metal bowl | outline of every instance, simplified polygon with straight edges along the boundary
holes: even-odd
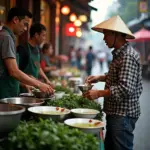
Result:
[[[51,96],[49,94],[39,91],[32,91],[35,97],[38,98],[49,98]]]
[[[101,131],[99,130],[104,127],[104,123],[98,120],[92,119],[80,118],[77,118],[73,119],[68,119],[64,121],[65,124],[71,127],[80,129],[81,130],[87,133],[97,134]],[[98,123],[97,125],[93,125],[96,123]]]
[[[37,89],[33,89],[35,90],[32,90],[33,95],[37,98],[43,98],[41,99],[47,98],[51,98],[53,95],[46,93],[43,92]]]
[[[22,93],[18,96],[23,97],[34,97],[34,94],[32,93]]]
[[[25,108],[21,106],[19,106],[8,104],[0,104],[0,138],[7,136],[8,133],[12,131],[12,130],[16,128],[20,121],[22,113],[25,111]]]
[[[70,87],[74,87],[73,88],[77,85],[81,84],[82,82],[82,78],[76,77],[72,77],[68,79]]]
[[[87,90],[91,90],[94,85],[92,84],[80,84],[82,85],[78,85],[78,87],[83,93],[89,91]]]
[[[8,98],[0,99],[0,103],[7,103],[19,105],[25,106],[27,108],[33,106],[38,106],[43,104],[44,102],[45,101],[36,98],[26,97],[11,97],[13,98]]]
[[[96,117],[98,113],[99,115],[100,112],[99,111],[94,109],[80,108],[75,108],[77,109],[72,109],[71,111],[75,117],[80,118],[88,118],[92,119]]]
[[[63,108],[59,107],[49,106],[38,106],[36,107],[32,107],[28,108],[28,111],[32,113],[33,114],[35,115],[33,116],[39,117],[44,119],[48,119],[51,118],[56,121],[61,121],[65,119],[70,112],[70,110],[68,109]],[[63,112],[61,111],[64,110]]]
[[[56,96],[55,98],[55,95],[51,95],[50,97],[46,98],[39,98],[42,100],[46,102],[46,101],[55,100]]]

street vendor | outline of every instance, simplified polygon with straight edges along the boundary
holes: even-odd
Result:
[[[95,83],[100,81],[102,82],[106,82],[104,90],[91,90],[83,94],[85,98],[86,97],[89,99],[96,99],[100,97],[104,97],[104,111],[106,114],[106,129],[105,146],[105,150],[133,150],[133,139],[134,137],[133,132],[135,128],[135,125],[140,115],[140,107],[139,98],[142,92],[142,81],[140,59],[139,54],[133,49],[126,39],[134,39],[134,37],[130,30],[127,27],[123,21],[119,16],[115,16],[99,24],[92,28],[93,30],[104,33],[104,40],[106,44],[109,48],[115,48],[112,52],[113,58],[112,62],[109,68],[108,74],[104,75],[94,76],[89,76],[86,80],[86,82],[91,83]]]
[[[19,69],[17,64],[18,62],[18,56],[16,53],[16,49],[15,45],[16,37],[15,35],[19,35],[23,33],[27,28],[27,26],[32,15],[31,13],[22,8],[20,8],[14,7],[9,10],[6,23],[0,32],[0,98],[14,97],[19,95],[19,81],[27,85],[33,86],[37,88],[38,87],[41,91],[51,93],[53,93],[53,89],[48,85],[31,78],[20,70]]]
[[[25,73],[37,79],[38,79],[39,75],[44,79],[46,83],[52,86],[49,80],[45,74],[40,66],[40,54],[39,45],[40,45],[45,41],[46,37],[46,30],[45,26],[39,23],[36,23],[32,25],[30,29],[30,38],[28,42],[23,45],[19,45],[17,48],[17,51],[19,55],[19,68]],[[20,89],[20,93],[23,93],[27,91],[24,87],[25,86],[21,86]]]
[[[41,68],[42,68],[46,75],[50,77],[51,75],[51,71],[55,71],[57,69],[56,65],[53,65],[51,61],[50,63],[50,59],[52,58],[56,58],[55,59],[57,58],[53,56],[53,48],[51,43],[44,43],[43,47],[42,48],[41,61],[40,65],[41,63]]]

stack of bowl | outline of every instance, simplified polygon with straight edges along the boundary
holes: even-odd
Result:
[[[29,107],[38,106],[42,105],[44,102],[45,101],[32,97],[34,98],[30,97],[11,97],[13,98],[8,98],[0,99],[0,103],[12,104],[21,106],[25,107],[26,112],[25,110],[24,114],[23,112],[22,119],[29,120],[31,116],[30,115],[27,110]]]
[[[87,133],[91,133],[97,135],[99,135],[100,129],[104,127],[104,123],[102,121],[94,119],[100,112],[96,110],[92,109],[82,108],[78,108],[76,109],[72,109],[71,112],[76,118],[72,119],[68,119],[64,121],[65,124],[71,127],[80,129],[81,130]]]

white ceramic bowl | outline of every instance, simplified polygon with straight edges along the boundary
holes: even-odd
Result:
[[[62,91],[58,92],[60,91],[54,93],[56,99],[61,99],[65,94],[65,92],[60,92]]]
[[[87,133],[91,133],[96,134],[100,132],[100,129],[104,127],[104,123],[98,120],[93,119],[81,118],[77,118],[73,119],[68,119],[64,121],[65,124],[71,127],[77,128]],[[96,124],[98,125],[95,125]]]
[[[96,117],[98,113],[99,115],[100,112],[99,111],[94,109],[80,108],[75,108],[77,109],[72,109],[71,111],[74,115],[75,117],[80,118],[87,118],[92,119]]]
[[[68,109],[63,108],[59,107],[51,106],[38,106],[36,107],[32,107],[28,108],[28,111],[35,115],[35,116],[40,117],[44,119],[48,119],[51,118],[57,121],[61,121],[61,120],[65,119],[65,118],[70,112],[70,110]]]

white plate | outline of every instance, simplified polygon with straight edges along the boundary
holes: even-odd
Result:
[[[32,113],[35,117],[39,117],[45,119],[50,119],[50,118],[56,121],[63,121],[67,116],[70,112],[70,110],[64,108],[51,106],[39,106],[37,107],[32,107],[28,108],[28,111]],[[56,109],[59,108],[58,110]],[[64,110],[63,112],[61,111]]]
[[[92,119],[96,117],[96,115],[100,113],[98,110],[83,108],[75,108],[77,109],[72,109],[71,111],[74,115],[75,117],[82,118],[88,118]]]
[[[72,127],[80,129],[87,133],[92,133],[97,134],[100,130],[100,129],[104,127],[104,122],[102,122],[98,120],[92,119],[80,118],[76,118],[74,119],[68,119],[64,121],[65,124]],[[98,123],[97,125],[93,125],[96,123]],[[89,124],[89,127],[87,127],[87,124]],[[85,123],[85,127],[84,125]],[[80,126],[81,125],[83,126]]]
[[[63,115],[71,113],[70,112],[70,110],[68,109],[63,108],[59,107],[49,106],[38,106],[36,107],[32,107],[28,108],[28,112],[29,111],[33,113],[45,115]]]

